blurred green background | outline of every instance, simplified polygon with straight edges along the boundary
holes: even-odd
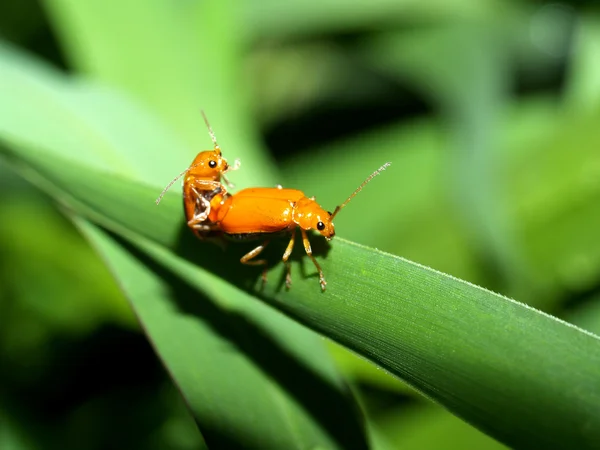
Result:
[[[394,165],[358,196],[336,221],[339,236],[399,255],[522,301],[595,332],[600,332],[600,91],[600,8],[593,2],[469,1],[465,0],[289,1],[224,0],[214,15],[197,18],[192,28],[183,15],[181,29],[162,26],[157,17],[182,14],[180,9],[196,1],[128,1],[113,5],[92,1],[86,9],[73,0],[1,0],[0,5],[0,40],[66,73],[102,84],[159,118],[178,135],[189,152],[180,156],[181,171],[199,150],[212,147],[198,111],[205,108],[226,157],[247,155],[231,178],[239,187],[280,184],[305,190],[328,209],[341,202],[365,176],[387,160]],[[178,394],[156,357],[107,269],[57,206],[0,160],[0,449],[72,449],[151,448],[193,449],[201,446],[201,439]],[[500,448],[500,444],[411,392],[394,378],[331,343],[331,352],[354,387],[375,436],[398,448]],[[221,88],[209,93],[203,86],[216,78]],[[147,180],[159,190],[170,180]],[[173,52],[170,39],[188,43]]]

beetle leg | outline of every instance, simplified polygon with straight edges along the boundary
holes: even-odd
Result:
[[[208,231],[212,231],[219,230],[219,228],[218,224],[209,224],[197,223],[199,224],[194,224],[190,227],[194,230],[207,232]]]
[[[262,244],[258,246],[254,249],[249,252],[240,259],[240,263],[248,265],[266,265],[267,263],[266,259],[256,260],[251,260],[255,257],[261,253],[269,242],[269,240],[265,240]]]
[[[218,181],[198,180],[194,180],[191,189],[194,194],[196,204],[194,216],[192,220],[196,223],[202,222],[207,219],[210,212],[210,203],[215,196],[219,194],[226,195],[228,190]]]
[[[305,230],[301,228],[302,237],[305,250],[317,269],[319,274],[320,284],[323,291],[326,289],[327,284],[322,270],[320,266],[312,254],[312,251],[309,239]]]
[[[269,242],[269,240],[265,240],[262,244],[258,246],[254,249],[249,252],[240,259],[240,263],[248,265],[267,265],[267,261],[265,259],[257,260],[251,260],[262,252]],[[263,270],[262,277],[263,285],[267,282],[267,267]]]
[[[221,194],[225,195],[227,193],[226,192],[225,188],[221,185],[217,187],[212,191],[202,196],[202,198],[209,202],[210,205],[210,203],[216,195]]]
[[[198,195],[198,191],[212,191],[215,195],[220,192],[224,195],[227,193],[226,189],[223,184],[218,181],[206,180],[193,180],[192,188]],[[218,189],[222,190],[218,192],[214,192]]]
[[[290,241],[283,255],[282,259],[286,266],[286,278],[285,283],[288,290],[291,286],[291,265],[288,261],[289,257],[291,254],[294,246],[295,238],[296,231],[294,229],[291,233]]]
[[[220,183],[217,183],[218,187],[208,193],[204,193],[195,186],[191,188],[196,198],[195,213],[193,218],[188,221],[188,226],[197,229],[206,230],[207,228],[201,224],[207,220],[211,210],[211,200],[217,195],[224,192],[225,190]],[[214,182],[205,182],[209,184]]]
[[[196,194],[196,200],[195,213],[193,218],[188,221],[188,226],[193,228],[197,225],[203,222],[207,219],[210,212],[210,202],[194,188],[192,188],[194,193]]]

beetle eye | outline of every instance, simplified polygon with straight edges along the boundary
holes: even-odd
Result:
[[[317,225],[317,229],[321,231],[325,229],[325,224],[322,222],[318,222]]]
[[[217,162],[213,160],[209,161],[209,167],[211,168],[215,168],[217,166]]]

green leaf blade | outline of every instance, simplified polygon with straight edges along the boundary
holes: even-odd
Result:
[[[234,291],[227,289],[221,290],[221,297],[228,297],[229,308],[197,293],[188,285],[158,266],[132,247],[119,241],[85,221],[77,219],[78,226],[106,261],[128,297],[145,331],[185,399],[208,445],[223,448],[277,449],[282,448],[367,448],[360,427],[338,383],[330,379],[335,371],[324,377],[323,365],[314,372],[278,342],[277,334],[306,339],[306,331],[260,304],[254,304],[236,313]],[[318,401],[328,403],[319,409],[310,399],[316,390],[320,393]],[[317,360],[326,355],[313,345],[311,353]],[[324,417],[319,413],[329,409],[338,413]]]

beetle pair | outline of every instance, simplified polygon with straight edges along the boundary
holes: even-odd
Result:
[[[166,186],[156,202],[158,204],[167,190],[179,178],[185,175],[183,186],[184,209],[188,225],[198,237],[205,238],[216,231],[234,239],[263,239],[263,242],[240,259],[241,263],[249,265],[267,265],[266,259],[254,260],[264,249],[274,235],[286,232],[290,234],[290,239],[282,258],[286,266],[286,288],[291,287],[291,269],[288,260],[292,252],[295,240],[296,228],[300,228],[305,251],[317,269],[321,288],[325,290],[327,284],[322,269],[313,255],[307,231],[316,230],[328,240],[332,239],[335,235],[333,220],[339,211],[373,178],[388,167],[391,163],[386,163],[373,173],[332,213],[326,211],[317,204],[314,197],[307,198],[301,190],[281,188],[250,188],[242,190],[235,194],[229,194],[221,182],[222,177],[229,187],[233,187],[225,175],[229,170],[236,170],[239,166],[239,160],[232,168],[222,156],[214,134],[203,111],[202,113],[214,146],[214,150],[200,152],[188,168]],[[266,268],[262,279],[266,280]]]

